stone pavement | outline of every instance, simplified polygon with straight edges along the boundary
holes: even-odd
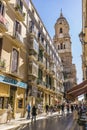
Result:
[[[22,128],[26,127],[27,124],[31,122],[31,119],[27,120],[29,119],[24,118],[20,118],[20,119],[11,120],[10,122],[3,124],[0,125],[0,130],[20,130]],[[49,113],[48,115],[45,113],[37,115],[36,121],[37,120],[38,120],[52,116],[54,116],[58,115],[58,112],[56,112],[51,114]]]
[[[27,123],[28,125],[31,121],[31,119],[27,120],[26,118],[22,118],[18,119],[12,120],[11,121],[5,124],[1,124],[0,126],[0,130],[18,130],[22,129],[27,126]],[[49,113],[48,115],[45,113],[38,115],[37,116],[36,120],[38,120],[48,118],[52,116],[57,116],[61,117],[62,115],[57,112],[51,114]],[[76,121],[72,121],[74,122],[69,123],[69,126],[67,126],[67,130],[82,130],[82,128],[78,129],[80,128],[76,129],[74,129],[78,126],[77,125]]]

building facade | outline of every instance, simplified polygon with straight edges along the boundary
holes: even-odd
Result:
[[[86,80],[87,78],[87,0],[82,0],[82,30],[80,34],[79,33],[80,40],[82,44],[82,68],[83,76],[83,80]]]
[[[26,16],[24,15],[25,9],[25,7],[22,1],[10,0],[0,0],[0,112],[1,114],[5,112],[8,105],[8,103],[10,103],[12,107],[13,111],[13,117],[15,118],[22,117],[24,116],[25,104],[25,100],[27,85],[27,74],[26,76],[27,71],[27,67],[26,50],[25,42],[24,40],[26,36],[26,29],[25,22]]]
[[[83,80],[86,80],[87,78],[87,0],[82,0],[82,30],[80,34],[79,33],[80,42],[81,40],[82,50],[82,68]],[[85,94],[85,99],[87,99],[87,94]]]
[[[63,101],[63,90],[64,92],[63,85],[63,76],[62,72],[63,66],[62,68],[61,60],[59,56],[55,47],[54,46],[50,36],[47,31],[41,19],[34,6],[32,2],[30,2],[29,7],[28,16],[28,20],[27,41],[28,44],[27,45],[29,57],[29,61],[28,76],[28,99],[27,101],[32,103],[30,104],[42,105],[44,108],[46,104],[51,105],[55,105],[58,103]]]
[[[55,26],[55,31],[54,40],[54,44],[58,51],[58,53],[61,59],[63,66],[64,83],[64,90],[65,92],[76,85],[76,69],[75,64],[72,64],[72,55],[71,44],[71,40],[69,32],[69,25],[66,19],[63,15],[61,11],[60,16],[57,20]]]
[[[62,102],[63,100],[63,94],[64,90],[63,83],[63,73],[62,75],[63,68],[61,60],[58,54],[56,49],[53,44],[53,42],[45,27],[43,23],[32,2],[28,0],[0,0],[0,114],[2,114],[6,111],[8,103],[10,103],[12,107],[13,111],[13,116],[14,118],[23,117],[25,113],[26,104],[30,102],[31,106],[35,104],[38,105],[42,105],[42,109],[46,104],[51,105],[55,105]]]

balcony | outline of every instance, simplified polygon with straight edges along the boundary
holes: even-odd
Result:
[[[15,37],[15,41],[18,45],[20,43],[22,45],[24,41],[23,42],[23,37],[19,34],[20,33],[16,31],[13,36],[14,39]]]
[[[0,32],[4,32],[8,31],[8,27],[9,23],[0,13]]]
[[[30,52],[35,53],[33,54],[38,54],[38,51],[39,47],[37,41],[34,39],[30,39],[29,44],[29,48]]]
[[[29,63],[29,67],[28,74],[30,76],[32,76],[32,78],[37,78],[38,76],[38,67],[36,63],[32,62],[33,63]]]
[[[30,62],[33,61],[37,62],[37,56],[32,53],[30,54],[29,52],[30,56],[29,54],[29,60]]]
[[[39,56],[38,59],[38,63],[41,68],[44,68],[45,66],[44,61],[43,63],[43,58]]]
[[[44,54],[45,57],[49,59],[50,57],[50,56],[49,52],[45,51]]]
[[[43,50],[45,50],[45,43],[42,39],[41,41],[41,38],[38,37],[39,47]]]
[[[25,14],[22,10],[21,6],[17,4],[15,8],[16,15],[18,20],[20,21],[24,21],[25,19]]]
[[[30,29],[27,30],[27,35],[28,33],[29,38],[33,38],[36,37],[36,31],[32,26],[28,28]]]
[[[46,87],[46,83],[40,79],[37,79],[37,85],[42,87]]]

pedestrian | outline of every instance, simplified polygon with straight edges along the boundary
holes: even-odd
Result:
[[[46,103],[46,113],[48,114],[49,107]]]
[[[27,104],[27,109],[26,107],[27,111],[27,119],[30,119],[30,111],[31,109],[30,104]]]
[[[50,108],[50,112],[52,115],[53,110],[53,106],[51,104]]]
[[[66,108],[67,106],[67,116],[69,113],[69,104],[67,104]]]
[[[36,121],[36,117],[37,113],[36,112],[37,108],[35,106],[35,104],[32,108],[32,122],[34,118],[34,121]]]
[[[10,104],[8,104],[7,115],[7,122],[11,122],[10,121],[12,117],[12,108]]]
[[[64,115],[64,104],[61,105],[62,115]]]
[[[73,104],[71,104],[71,111],[73,114],[73,108],[74,110]]]
[[[74,120],[78,120],[78,110],[77,109],[79,108],[75,107],[73,111],[73,118]]]

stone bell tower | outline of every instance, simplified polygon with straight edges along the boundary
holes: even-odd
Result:
[[[65,17],[63,15],[61,10],[60,16],[57,20],[55,26],[55,32],[54,39],[53,37],[55,47],[58,49],[58,52],[60,56],[63,66],[64,83],[64,88],[65,92],[76,85],[76,69],[75,64],[72,64],[72,55],[71,44],[71,40],[69,32],[69,25]]]

